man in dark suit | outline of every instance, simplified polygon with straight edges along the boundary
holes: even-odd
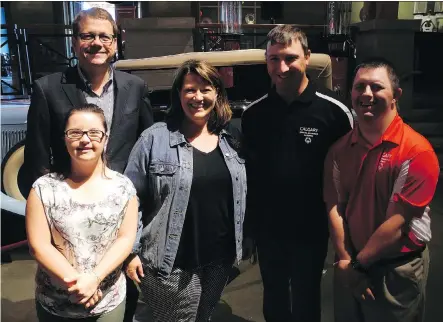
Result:
[[[78,59],[78,65],[67,70],[40,78],[35,83],[27,120],[27,134],[25,146],[25,154],[24,167],[26,186],[25,195],[29,193],[33,182],[50,168],[51,156],[64,150],[63,129],[64,119],[71,108],[87,103],[94,103],[103,109],[110,131],[109,141],[106,150],[108,167],[123,174],[131,151],[140,134],[153,123],[152,109],[148,97],[148,90],[144,81],[136,76],[115,70],[111,67],[117,48],[116,38],[118,31],[117,26],[111,15],[105,10],[100,8],[93,8],[79,12],[73,23],[73,48]],[[129,278],[126,305],[125,321],[132,321],[138,298],[138,292],[133,282]]]

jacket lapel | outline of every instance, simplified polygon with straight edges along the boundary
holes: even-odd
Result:
[[[128,99],[130,83],[126,81],[121,73],[115,70],[114,71],[114,79],[115,85],[114,89],[116,93],[115,92],[114,112],[112,118],[112,122],[110,131],[109,142],[109,146],[112,147],[115,140],[120,137],[119,133],[120,124],[125,118],[124,112],[125,112]]]
[[[112,139],[112,134],[118,131],[119,126],[122,121],[124,121],[124,112],[126,109],[128,99],[129,87],[130,86],[129,82],[125,81],[122,76],[118,71],[114,71],[115,90],[116,92],[115,97],[114,110],[110,132]]]
[[[77,107],[81,105],[86,103],[86,100],[81,90],[82,84],[77,71],[76,67],[71,67],[65,72],[61,81],[61,86],[72,106],[73,107]]]

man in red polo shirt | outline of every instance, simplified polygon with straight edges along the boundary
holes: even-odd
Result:
[[[334,290],[335,321],[389,322],[393,321],[412,322],[422,321],[424,314],[425,290],[429,266],[429,252],[426,246],[431,238],[429,205],[434,195],[440,170],[436,156],[429,142],[403,122],[398,113],[397,104],[402,92],[393,65],[382,59],[371,59],[359,65],[356,69],[352,90],[352,105],[358,117],[358,126],[339,140],[331,147],[325,162],[324,198],[328,208],[331,238],[335,248],[337,261],[335,265]]]

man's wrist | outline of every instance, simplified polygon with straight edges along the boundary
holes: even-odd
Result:
[[[367,274],[368,272],[368,268],[366,267],[355,257],[356,258],[351,259],[350,264],[353,269],[361,273]]]

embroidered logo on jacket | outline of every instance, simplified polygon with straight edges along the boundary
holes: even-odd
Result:
[[[299,133],[305,137],[305,142],[306,144],[310,144],[315,136],[318,136],[318,130],[317,128],[307,127],[300,127],[299,129]]]

